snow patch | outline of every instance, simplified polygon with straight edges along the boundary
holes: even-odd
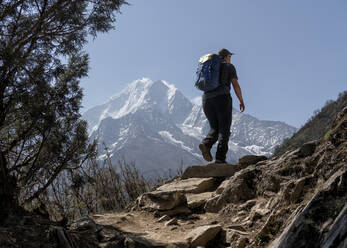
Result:
[[[175,95],[177,88],[172,84],[171,84],[168,82],[164,80],[161,80],[161,81],[164,85],[168,87],[168,92],[167,96],[169,100],[170,99]]]
[[[99,125],[94,125],[91,129],[91,131],[89,131],[89,135],[90,137],[92,133],[98,129]]]
[[[201,155],[194,153],[193,153],[192,148],[185,146],[183,142],[175,139],[171,133],[167,131],[158,131],[159,135],[166,141],[178,146],[179,146],[183,149],[193,154],[196,156],[201,156]]]
[[[259,156],[264,155],[268,155],[268,153],[261,150],[265,148],[264,147],[255,145],[249,145],[251,146],[247,146],[243,148],[251,153]]]
[[[188,135],[197,139],[200,140],[203,138],[202,129],[202,127],[195,127],[188,125],[181,125],[179,126],[178,126],[185,135]]]
[[[192,99],[191,98],[191,102],[195,105],[199,105],[200,107],[202,104],[202,98],[203,97],[199,96],[197,97],[196,97]]]
[[[128,128],[121,128],[119,133],[121,137],[122,136],[127,135],[129,131],[129,128],[131,127],[126,127]]]

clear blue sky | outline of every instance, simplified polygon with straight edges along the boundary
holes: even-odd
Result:
[[[164,79],[173,84],[186,96],[191,99],[202,94],[193,85],[198,58],[204,54],[217,51],[224,47],[236,53],[231,60],[237,70],[246,108],[245,112],[263,120],[280,120],[297,127],[303,125],[316,109],[321,108],[327,100],[337,98],[338,93],[347,90],[347,0],[260,0],[256,1],[242,0],[128,0],[131,6],[123,6],[122,13],[117,16],[116,29],[106,34],[100,35],[86,46],[86,50],[90,55],[90,66],[89,77],[82,80],[81,85],[84,89],[83,111],[104,102],[112,95],[121,91],[129,83],[144,76],[156,80]],[[232,91],[234,107],[238,107],[238,100]]]

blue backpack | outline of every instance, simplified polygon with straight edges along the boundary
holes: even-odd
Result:
[[[222,60],[219,55],[215,54],[206,54],[199,59],[198,68],[197,67],[195,86],[196,87],[201,90],[206,92],[207,91],[211,91],[215,89],[219,86],[219,80],[220,68]]]

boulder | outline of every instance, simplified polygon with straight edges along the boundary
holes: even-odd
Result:
[[[302,145],[298,150],[296,154],[296,155],[300,157],[304,157],[311,156],[313,154],[318,143],[318,141],[311,141]]]
[[[204,209],[207,212],[216,213],[224,207],[225,206],[220,206],[218,201],[219,201],[220,196],[218,195],[214,197],[207,200],[205,204]]]
[[[196,247],[200,246],[204,247],[209,241],[216,237],[216,236],[222,229],[221,225],[210,225],[206,226],[202,226],[195,229],[188,234],[186,238],[187,241],[190,242],[192,247]]]
[[[175,191],[185,193],[200,193],[205,192],[213,188],[214,184],[214,178],[189,178],[189,179],[174,181],[170,183],[163,185],[156,189],[158,191],[167,191],[165,192]]]
[[[228,179],[226,180],[224,180],[219,186],[216,190],[216,192],[215,190],[216,194],[221,194],[227,186],[229,181]]]
[[[240,172],[235,175],[229,179],[228,183],[222,194],[207,201],[205,205],[205,211],[210,212],[217,212],[223,208],[226,204],[231,203],[241,203],[251,199],[255,197],[255,185],[253,181],[260,172],[260,170],[252,169],[251,170],[247,169]]]
[[[267,157],[265,156],[250,155],[246,155],[244,156],[238,160],[238,163],[241,165],[248,165],[255,164],[261,161],[266,160],[267,160]]]
[[[260,192],[264,194],[265,191],[268,191],[276,193],[281,189],[281,184],[285,179],[280,177],[280,176],[272,174],[272,172],[268,172],[264,171],[265,176],[261,179],[263,180],[258,181],[257,186],[257,190],[260,194]]]
[[[183,193],[179,192],[170,191],[170,192],[157,191],[153,191],[153,192],[144,193],[137,199],[137,203],[139,207],[144,209],[163,210],[169,210],[174,208],[177,206],[186,204],[187,199]]]
[[[191,210],[186,206],[188,205],[181,205],[169,210],[161,211],[157,211],[156,214],[157,216],[161,216],[165,215],[169,216],[173,216],[181,214],[191,214]]]
[[[201,206],[206,203],[207,200],[212,198],[214,196],[214,192],[204,192],[206,193],[194,194],[186,194],[187,202],[189,208],[192,209],[197,208]]]
[[[227,186],[222,193],[221,196],[222,201],[224,201],[230,203],[237,203],[244,202],[253,198],[254,198],[255,194],[255,185],[254,181],[258,175],[262,175],[260,170],[250,169],[252,170],[245,170],[239,173],[230,179],[227,185]]]
[[[266,214],[270,213],[270,210],[265,208],[259,208],[255,207],[251,212],[249,216],[249,219],[253,222],[258,221],[256,220],[263,218],[261,217],[268,215]]]
[[[220,177],[228,177],[232,176],[238,171],[247,167],[247,165],[243,165],[235,164],[236,165],[228,164],[209,164],[207,165],[195,165],[187,167],[182,176],[182,179],[193,178],[199,178]]]
[[[306,176],[305,178],[302,178],[298,180],[295,184],[295,186],[292,193],[291,194],[290,199],[291,203],[296,203],[300,197],[300,196],[302,193],[304,189],[305,184],[307,180]]]

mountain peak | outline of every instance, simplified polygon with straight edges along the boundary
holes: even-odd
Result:
[[[117,93],[109,98],[108,102],[112,101],[118,98],[123,94],[126,94],[139,90],[145,91],[144,90],[149,88],[153,83],[153,81],[149,78],[144,77],[140,79],[138,79],[132,82],[124,89],[121,92]]]
[[[183,95],[174,85],[162,80],[153,81],[148,78],[142,78],[132,82],[121,92],[115,95],[104,104],[88,110],[82,117],[89,122],[89,130],[91,137],[97,137],[113,147],[113,154],[126,154],[129,158],[136,159],[147,157],[148,161],[154,159],[147,154],[160,154],[160,159],[167,159],[162,161],[150,162],[147,165],[143,164],[144,168],[165,163],[170,160],[171,166],[178,165],[177,158],[184,158],[185,162],[192,163],[200,159],[197,143],[209,132],[208,122],[203,112],[201,104],[201,97],[197,98],[192,102]],[[293,134],[295,129],[282,123],[274,122],[260,121],[249,115],[240,113],[234,110],[230,146],[230,158],[234,160],[243,155],[249,154],[270,155],[274,146],[278,145],[283,139]],[[139,142],[146,145],[147,153],[142,153],[134,148],[128,147],[138,146]],[[134,149],[139,153],[134,155]],[[161,155],[168,153],[166,157]]]
[[[143,77],[132,82],[124,89],[121,92],[114,95],[110,97],[107,103],[113,101],[117,99],[122,95],[126,94],[127,95],[134,95],[134,94],[138,96],[141,94],[139,93],[151,94],[155,93],[157,91],[166,91],[167,98],[170,100],[175,94],[177,90],[177,88],[172,84],[164,80],[160,80],[154,81],[153,80],[149,78]],[[151,92],[154,91],[153,93]]]
[[[109,98],[107,102],[103,104],[88,110],[83,114],[84,118],[88,120],[90,125],[89,132],[93,131],[97,129],[100,122],[105,118],[110,117],[113,119],[118,119],[131,113],[135,113],[139,110],[154,110],[165,115],[171,116],[175,123],[180,122],[188,115],[191,110],[191,104],[175,86],[164,80],[160,80],[154,81],[149,78],[144,77],[130,83],[125,89]]]

